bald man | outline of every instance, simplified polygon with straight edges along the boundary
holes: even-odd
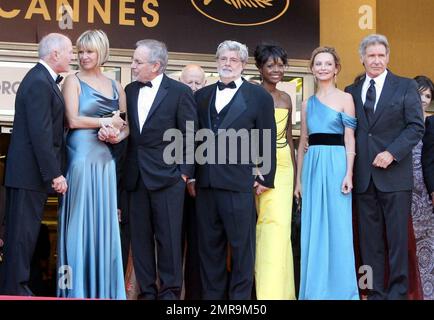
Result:
[[[4,261],[1,267],[2,282],[0,286],[0,294],[26,296],[34,295],[27,285],[30,279],[30,265],[37,241],[44,212],[44,206],[49,193],[56,192],[63,195],[67,189],[67,182],[63,175],[64,145],[64,100],[58,86],[62,78],[59,74],[63,72],[68,72],[73,53],[72,43],[68,37],[57,33],[51,33],[43,38],[39,44],[38,53],[40,60],[26,75],[23,79],[16,94],[14,123],[9,148],[6,166],[5,180],[6,194],[6,228],[4,242]]]
[[[200,89],[206,85],[206,82],[204,70],[198,65],[194,64],[188,64],[190,65],[186,65],[182,71],[180,78],[180,81],[185,84],[189,86],[192,90],[194,92]]]
[[[201,287],[199,263],[196,214],[194,198],[195,194],[194,187],[188,192],[186,192],[184,204],[184,237],[187,243],[185,255],[185,265],[184,278],[185,298],[187,300],[196,300],[201,299]],[[189,64],[184,67],[179,80],[183,83],[187,85],[195,92],[205,86],[206,82],[204,70],[198,64]],[[189,187],[191,182],[189,181]]]

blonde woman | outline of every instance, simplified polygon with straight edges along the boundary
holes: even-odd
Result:
[[[304,300],[320,299],[345,300],[358,300],[359,296],[356,277],[352,229],[352,175],[355,156],[355,140],[354,133],[356,126],[355,109],[352,96],[336,88],[335,79],[341,67],[339,58],[333,47],[319,47],[313,51],[310,66],[317,84],[317,92],[302,104],[301,133],[297,157],[297,180],[294,194],[298,199],[302,198],[301,231],[301,273],[299,299]],[[309,146],[307,153],[303,150],[308,140]]]
[[[102,72],[101,67],[108,59],[109,51],[109,44],[106,34],[100,30],[91,30],[83,33],[77,40],[78,58],[81,71],[66,78],[63,90],[66,108],[66,119],[70,129],[67,136],[67,170],[66,177],[69,187],[60,208],[59,226],[58,257],[59,270],[58,295],[62,297],[81,298],[93,298],[126,299],[125,291],[117,208],[116,164],[108,144],[98,139],[99,128],[109,129],[113,134],[109,142],[116,143],[128,136],[128,128],[118,112],[126,110],[125,94],[119,83],[106,77]]]

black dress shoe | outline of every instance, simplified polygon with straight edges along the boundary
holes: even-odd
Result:
[[[30,289],[27,285],[22,285],[22,293],[19,294],[22,296],[35,296],[35,295]]]
[[[145,293],[142,293],[137,296],[137,300],[156,300],[156,297],[153,295]]]

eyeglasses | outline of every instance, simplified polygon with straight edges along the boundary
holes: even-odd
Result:
[[[132,63],[137,65],[148,64],[153,64],[156,62],[142,61],[135,59],[134,59],[133,58]]]
[[[220,57],[219,56],[218,60],[221,64],[225,64],[229,61],[230,64],[236,64],[241,62],[241,60],[236,58]]]

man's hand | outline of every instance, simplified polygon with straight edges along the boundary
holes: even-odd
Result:
[[[190,196],[194,198],[196,197],[196,195],[195,180],[193,179],[189,179],[187,182],[187,190]]]
[[[376,156],[372,164],[373,164],[374,167],[382,168],[385,169],[393,162],[394,158],[391,153],[387,151],[383,151]]]
[[[260,182],[255,181],[253,187],[256,188],[256,195],[259,195],[269,190],[270,188],[264,186],[259,183]]]
[[[434,192],[431,193],[431,198],[433,206],[434,206]]]
[[[52,188],[58,193],[65,194],[68,188],[66,179],[62,175],[58,177],[53,179],[52,182]]]

